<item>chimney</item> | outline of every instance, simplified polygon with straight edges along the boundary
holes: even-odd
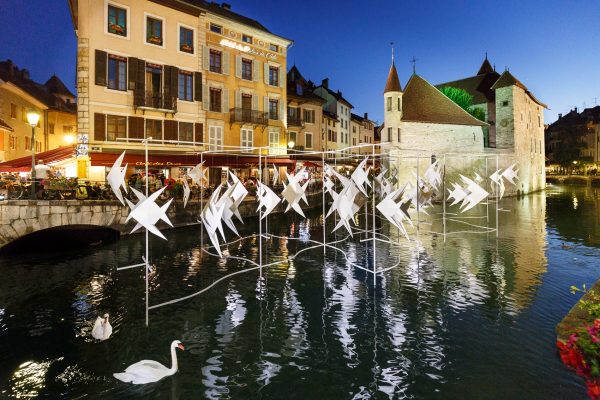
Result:
[[[576,106],[574,109],[575,113],[578,113],[578,109]]]
[[[21,71],[21,78],[24,80],[29,80],[30,76],[29,71],[27,69],[23,68]]]
[[[364,119],[368,120],[368,114],[366,111],[364,114]]]
[[[558,116],[559,121],[562,117],[562,113],[559,113]]]
[[[338,90],[337,93],[340,97],[343,97],[342,92]]]
[[[322,80],[322,86],[327,89],[328,89],[328,86],[329,78],[326,78]]]
[[[226,10],[231,10],[231,4],[227,3],[222,3],[221,7]]]

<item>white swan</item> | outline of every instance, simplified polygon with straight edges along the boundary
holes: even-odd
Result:
[[[112,333],[112,327],[109,322],[109,314],[106,313],[102,318],[98,317],[95,322],[92,332],[92,336],[96,339],[101,340],[105,340],[109,338]]]
[[[178,339],[172,342],[170,347],[171,351],[172,367],[168,368],[158,362],[151,360],[143,360],[131,365],[125,369],[125,372],[121,373],[114,373],[113,376],[117,379],[124,382],[130,382],[134,384],[143,384],[156,382],[165,377],[175,374],[178,370],[178,366],[176,352],[176,347],[184,351],[184,346]]]

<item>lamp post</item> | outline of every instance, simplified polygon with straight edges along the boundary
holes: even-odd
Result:
[[[36,189],[35,184],[36,177],[35,166],[35,128],[38,123],[40,118],[40,114],[33,110],[32,110],[27,113],[27,120],[29,124],[32,128],[31,147],[32,164],[31,167],[31,177],[32,181],[31,188],[31,198],[35,200],[35,193]]]

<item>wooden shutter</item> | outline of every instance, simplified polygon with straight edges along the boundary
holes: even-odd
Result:
[[[107,86],[107,53],[103,51],[99,50],[95,50],[95,84],[102,86]]]
[[[202,55],[203,65],[203,69],[208,70],[210,65],[209,52],[209,48],[206,46],[202,46]]]
[[[258,111],[258,95],[254,94],[252,96],[252,110]]]
[[[230,112],[229,111],[229,89],[225,88],[223,88],[222,91],[222,108],[221,112],[226,113]]]
[[[128,89],[131,90],[135,90],[137,79],[138,67],[137,65],[139,60],[138,59],[133,57],[129,57],[128,60]]]
[[[263,111],[267,113],[269,112],[269,100],[268,96],[264,96],[264,107]]]
[[[203,143],[204,141],[203,128],[203,124],[201,123],[195,123],[194,141],[198,143]]]
[[[241,55],[236,55],[235,58],[235,75],[237,78],[241,78],[242,72],[242,59]]]
[[[145,106],[145,76],[146,64],[144,60],[138,59],[136,62],[136,69],[134,91],[134,106]]]
[[[264,83],[268,85],[269,83],[269,64],[265,62],[263,65],[264,65],[264,69],[263,67],[264,72],[263,76],[264,80]]]
[[[230,59],[230,55],[229,51],[223,51],[222,54],[222,71],[223,75],[229,75]]]
[[[195,72],[194,75],[194,92],[195,90],[194,97],[195,95],[194,100],[197,101],[202,101],[203,97],[202,73],[198,72]]]
[[[178,75],[179,71],[177,67],[165,65],[163,69],[163,107],[167,109],[174,109],[176,100],[178,93]]]
[[[260,69],[260,61],[256,60],[253,60],[252,63],[253,71],[252,75],[253,81],[257,82],[259,81]]]
[[[286,79],[285,79],[286,77],[282,68],[280,66],[278,69],[278,76],[280,89],[285,87]]]
[[[283,121],[287,120],[286,119],[285,104],[282,98],[280,98],[279,101],[279,119]]]
[[[240,108],[242,107],[241,103],[241,92],[238,90],[236,90],[235,93],[235,103],[234,107],[236,108]]]
[[[106,118],[105,114],[98,113],[94,113],[94,140],[97,141],[105,141],[106,139]]]
[[[210,100],[209,90],[209,86],[208,85],[204,85],[203,88],[203,100],[202,98],[203,104],[203,109],[206,111],[208,111],[210,106],[209,102]]]
[[[144,137],[144,118],[140,117],[128,117],[128,138],[143,139]]]
[[[178,137],[178,125],[177,121],[171,120],[165,120],[164,123],[164,140],[174,140],[176,141]]]

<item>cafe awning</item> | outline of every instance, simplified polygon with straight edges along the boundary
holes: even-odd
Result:
[[[149,154],[148,159],[149,167],[164,168],[194,166],[203,161],[206,167],[221,167],[244,168],[258,167],[259,159],[257,155],[206,154],[201,158],[199,154]],[[104,166],[111,167],[120,154],[112,153],[90,153],[91,163],[92,166]],[[270,156],[266,157],[261,157],[261,163],[270,165],[294,167],[295,161],[290,159],[286,156]],[[145,156],[142,154],[126,154],[122,163],[131,166],[145,166]]]
[[[75,156],[75,146],[65,146],[43,152],[35,153],[36,164],[38,160],[43,160],[44,164],[49,165],[68,159]],[[30,155],[1,163],[0,164],[0,172],[19,172],[30,171],[32,159]]]

